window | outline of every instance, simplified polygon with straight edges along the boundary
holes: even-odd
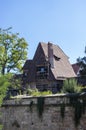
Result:
[[[23,75],[25,77],[27,77],[28,73],[28,70],[24,70]]]
[[[45,68],[42,68],[40,69],[41,73],[45,72]]]
[[[58,57],[54,55],[55,60],[59,61],[61,58]]]
[[[48,66],[37,66],[36,69],[36,75],[38,79],[46,79],[48,75]]]

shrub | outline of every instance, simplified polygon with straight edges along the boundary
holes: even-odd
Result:
[[[34,96],[38,96],[39,95],[39,91],[36,89],[29,89],[31,88],[27,89],[27,92],[25,92],[29,95]]]
[[[78,85],[76,80],[74,79],[68,79],[64,81],[62,89],[62,92],[67,93],[76,93],[81,92],[81,86]]]
[[[27,92],[28,95],[35,96],[42,96],[47,95],[51,95],[53,93],[50,91],[45,91],[41,92],[37,90],[39,89],[28,89]]]
[[[52,95],[52,92],[48,90],[48,91],[41,92],[39,93],[43,96],[48,95]]]

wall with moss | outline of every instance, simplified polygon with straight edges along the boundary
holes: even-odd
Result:
[[[86,94],[84,93],[85,94],[75,95],[76,94],[70,95],[59,95],[55,96],[37,97],[25,97],[18,99],[14,99],[8,100],[3,103],[3,107],[1,108],[2,116],[0,117],[0,121],[3,125],[3,130],[46,130],[44,129],[49,130],[86,130],[86,111],[85,113],[86,105]]]

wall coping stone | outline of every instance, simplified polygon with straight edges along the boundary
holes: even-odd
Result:
[[[8,100],[4,100],[2,107],[5,106],[21,106],[30,105],[31,101],[33,101],[33,105],[36,105],[37,103],[37,98],[42,97],[46,98],[45,99],[45,105],[58,105],[63,103],[64,101],[65,104],[69,104],[70,100],[69,99],[70,97],[79,96],[81,98],[85,97],[86,99],[86,92],[82,92],[84,93],[76,93],[78,94],[74,93],[68,94],[70,93],[62,94],[56,94],[52,95],[40,96],[26,96],[28,95],[19,96],[18,98],[16,97],[12,98]],[[51,97],[51,101],[50,99]]]

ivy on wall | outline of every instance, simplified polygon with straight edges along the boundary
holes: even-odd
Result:
[[[44,110],[44,104],[45,98],[43,97],[38,97],[37,100],[37,106],[38,116],[41,118],[43,114]]]
[[[70,104],[74,109],[74,116],[75,126],[79,126],[78,125],[80,122],[80,120],[83,114],[85,114],[86,108],[86,97],[84,98],[85,97],[80,97],[79,94],[78,95],[72,96],[70,98]]]
[[[20,125],[17,120],[14,120],[14,122],[12,124],[13,127],[16,126],[16,128],[20,128]]]
[[[64,102],[60,105],[60,109],[61,117],[64,118],[65,114],[65,103]]]
[[[60,107],[60,114],[63,120],[65,116],[65,110],[66,106],[71,106],[74,110],[74,119],[75,125],[77,128],[78,124],[79,126],[80,120],[83,114],[85,114],[86,110],[86,94],[85,96],[81,96],[78,94],[73,94],[75,95],[70,94],[68,97],[69,98],[69,102],[67,105],[64,100],[60,105],[59,103]],[[44,110],[45,101],[45,97],[39,96],[41,97],[37,97],[37,110],[39,118],[42,118]],[[33,111],[33,107],[34,103],[32,100],[30,103],[30,111],[32,112]]]
[[[80,120],[83,114],[85,114],[86,110],[86,97],[80,97],[80,95],[78,94],[74,95],[69,96],[69,106],[73,107],[74,111],[74,120],[76,128],[80,123]],[[60,104],[60,113],[62,118],[66,117],[65,116],[65,109],[66,105],[64,102]]]
[[[33,101],[31,101],[29,107],[30,105],[30,110],[32,113],[33,109]]]

